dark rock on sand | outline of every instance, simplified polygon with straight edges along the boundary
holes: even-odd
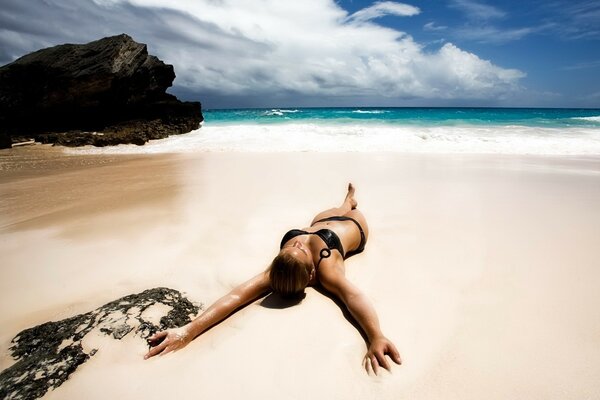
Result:
[[[0,68],[0,147],[8,147],[6,137],[26,136],[47,143],[75,146],[90,144],[100,146],[128,143],[143,144],[151,139],[165,138],[169,135],[185,133],[198,128],[203,119],[199,102],[181,102],[176,97],[166,93],[175,78],[173,66],[166,64],[154,56],[148,54],[146,45],[135,42],[131,37],[123,34],[81,45],[67,44],[36,51]]]
[[[93,311],[59,321],[45,323],[22,331],[13,338],[10,350],[13,357],[18,360],[14,365],[0,372],[0,399],[33,399],[41,397],[50,389],[54,389],[64,383],[75,370],[102,349],[92,349],[87,352],[81,344],[86,335],[100,333],[119,340],[132,331],[143,340],[158,331],[187,324],[196,313],[202,308],[194,305],[178,291],[166,288],[156,288],[123,297],[102,306]],[[143,314],[148,308],[158,304],[170,309],[160,320],[159,326],[144,319]]]
[[[6,148],[10,148],[12,145],[12,140],[10,136],[8,136],[8,134],[1,132],[0,133],[0,149]]]

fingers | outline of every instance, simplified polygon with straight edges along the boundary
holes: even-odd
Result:
[[[364,367],[368,374],[372,370],[375,375],[378,375],[380,367],[385,369],[391,372],[391,363],[387,359],[386,354],[397,364],[401,364],[401,359],[399,353],[393,344],[390,343],[386,345],[378,348],[373,349],[366,354],[364,360]]]
[[[147,339],[150,340],[154,340],[158,339],[167,335],[169,333],[166,331],[161,331],[156,333]]]
[[[391,358],[396,364],[401,365],[402,363],[402,361],[399,353],[395,346],[392,344],[391,343],[389,354]]]
[[[376,356],[374,355],[372,356],[371,357],[371,365],[376,376],[377,375],[378,375],[380,365]]]
[[[149,343],[152,342],[160,341],[160,340],[165,338],[167,336],[168,332],[169,331],[160,331],[162,332],[158,332],[148,338],[147,340]]]
[[[364,358],[363,362],[365,370],[370,376],[371,372],[377,376],[377,372],[378,364],[374,355],[367,354]]]
[[[163,356],[170,352],[175,350],[177,346],[168,345],[162,353],[160,353],[160,356]]]
[[[150,350],[144,357],[144,359],[147,359],[156,355],[162,352],[168,345],[168,343],[166,343],[166,340],[159,345],[152,348]]]
[[[386,369],[386,370],[390,371],[390,366],[386,358],[384,353],[383,352],[381,353],[377,353],[375,354],[376,358],[376,361],[378,361],[379,365]]]

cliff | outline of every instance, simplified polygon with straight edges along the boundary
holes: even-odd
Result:
[[[199,102],[181,102],[175,96],[165,93],[175,78],[173,66],[166,64],[154,56],[148,54],[146,45],[135,42],[131,37],[123,34],[81,45],[67,44],[36,51],[0,68],[0,147],[9,147],[10,143],[30,138],[40,142],[74,146],[90,144],[100,146],[128,143],[143,144],[149,140],[163,138],[169,135],[185,133],[198,128],[203,119]]]

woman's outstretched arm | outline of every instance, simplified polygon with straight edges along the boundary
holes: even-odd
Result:
[[[367,371],[369,362],[376,375],[380,366],[390,371],[390,366],[385,356],[386,354],[397,364],[401,363],[400,355],[393,343],[384,336],[380,328],[378,316],[374,308],[369,300],[363,292],[355,286],[345,277],[344,268],[340,261],[339,263],[333,263],[323,266],[319,271],[319,280],[323,287],[339,298],[346,306],[348,310],[361,327],[367,336],[368,340],[368,349],[365,359]]]
[[[229,293],[218,300],[214,303],[205,311],[191,322],[183,327],[168,330],[157,333],[149,338],[148,341],[153,346],[150,350],[144,357],[146,359],[159,354],[163,355],[175,350],[183,348],[197,336],[228,317],[232,313],[239,308],[247,304],[265,294],[270,290],[270,282],[267,272],[262,272],[253,278],[238,286]]]

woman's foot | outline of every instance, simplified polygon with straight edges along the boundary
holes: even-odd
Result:
[[[351,210],[357,208],[358,204],[354,197],[355,191],[355,187],[351,184],[353,183],[349,183],[348,186],[348,190],[344,203],[349,206]]]

